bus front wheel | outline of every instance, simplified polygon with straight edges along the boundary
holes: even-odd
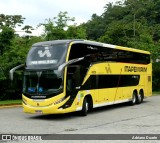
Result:
[[[86,116],[88,112],[89,108],[89,104],[86,97],[85,97],[83,101],[83,103],[81,113],[82,116]]]

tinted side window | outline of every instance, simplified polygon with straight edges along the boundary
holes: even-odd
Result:
[[[86,90],[89,89],[98,89],[109,88],[124,87],[131,86],[135,86],[139,84],[140,76],[141,75],[96,75],[98,76],[94,75],[91,75],[88,79],[84,84],[82,87],[82,88]]]
[[[99,75],[98,78],[99,76],[98,81],[98,88],[109,88],[122,87],[131,86],[135,86],[139,84],[139,82],[140,76],[138,75]]]
[[[82,89],[86,90],[93,89],[97,89],[97,76],[95,75],[91,75],[88,79],[84,84],[82,87]]]
[[[122,75],[119,82],[119,87],[133,86],[135,86],[139,84],[139,82],[140,76],[138,75]]]
[[[118,85],[118,81],[120,77],[119,75],[99,75],[98,78],[98,88],[111,88],[119,86]]]

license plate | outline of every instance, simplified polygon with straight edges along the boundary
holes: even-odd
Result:
[[[42,114],[42,110],[35,110],[35,113],[40,114]]]

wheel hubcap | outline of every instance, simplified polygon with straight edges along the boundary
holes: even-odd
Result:
[[[132,100],[134,104],[136,101],[135,95],[133,95],[133,99]]]
[[[86,111],[88,111],[88,110],[89,106],[88,108],[88,103],[86,103]]]

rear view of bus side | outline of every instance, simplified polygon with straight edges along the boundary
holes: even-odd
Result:
[[[146,51],[118,46],[85,40],[57,40],[53,41],[43,42],[34,44],[27,57],[26,64],[24,71],[23,96],[22,96],[24,112],[30,113],[51,114],[59,114],[78,111],[83,115],[87,115],[88,112],[94,108],[109,105],[126,102],[128,102],[132,105],[142,103],[144,98],[152,95],[152,66],[150,58],[150,53]]]

